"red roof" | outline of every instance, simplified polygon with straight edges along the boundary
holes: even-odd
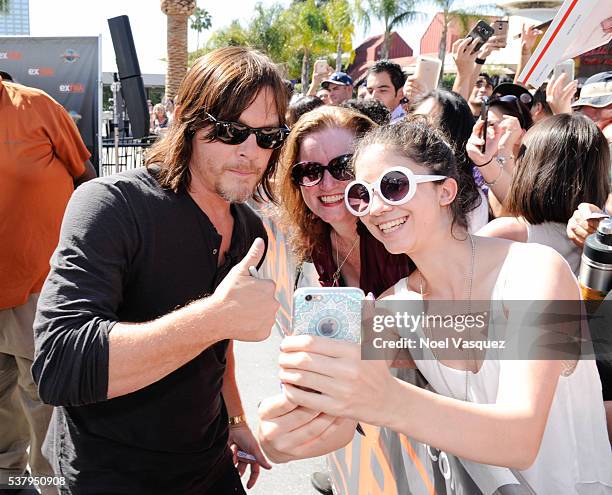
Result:
[[[370,66],[376,61],[381,59],[381,52],[384,41],[384,34],[373,36],[367,39],[355,49],[355,57],[353,63],[348,67],[347,71],[354,81],[357,81]],[[389,59],[393,61],[400,58],[411,57],[413,54],[413,50],[396,32],[392,32],[389,53]]]
[[[443,13],[439,11],[432,19],[421,39],[420,46],[420,54],[438,54],[440,42],[442,36],[444,20]],[[461,33],[462,30],[455,19],[451,19],[448,28],[446,46],[446,53],[450,53],[453,43],[458,39],[468,33]],[[485,16],[480,17],[489,23],[498,17]]]

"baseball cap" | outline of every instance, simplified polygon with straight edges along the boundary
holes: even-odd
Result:
[[[585,81],[581,89],[580,98],[571,105],[572,107],[587,106],[601,108],[612,104],[612,71],[606,71],[592,76]]]
[[[501,83],[493,89],[492,98],[505,96],[512,95],[518,98],[519,101],[526,105],[528,109],[531,109],[533,102],[533,95],[524,87],[520,85],[512,83]]]
[[[326,89],[329,84],[334,84],[344,86],[352,86],[353,84],[352,78],[347,74],[343,72],[334,72],[329,78],[321,82],[321,86]]]

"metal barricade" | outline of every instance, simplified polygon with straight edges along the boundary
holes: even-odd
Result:
[[[151,136],[141,139],[135,139],[130,137],[120,138],[118,148],[118,161],[116,158],[115,144],[113,138],[103,139],[100,167],[100,176],[106,176],[132,169],[140,167],[144,165],[144,154],[146,150],[156,140],[158,136]]]

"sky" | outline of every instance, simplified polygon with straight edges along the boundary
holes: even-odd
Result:
[[[102,35],[102,65],[104,73],[116,71],[115,58],[107,22],[108,18],[123,15],[129,16],[136,49],[142,73],[165,73],[165,63],[160,60],[166,57],[166,18],[159,8],[160,0],[30,0],[30,36],[95,36]],[[212,30],[226,26],[234,19],[239,19],[245,26],[253,15],[254,7],[258,0],[199,0],[198,5],[208,10],[212,17]],[[428,25],[433,11],[427,16],[411,25],[400,28],[398,32],[417,54],[421,37]],[[364,39],[371,35],[382,34],[383,30],[381,25],[373,22],[370,31],[365,34],[361,27],[356,27],[353,47],[357,47]],[[189,50],[195,50],[197,33],[190,29],[189,40]],[[277,2],[287,6],[290,0],[261,0],[267,6]],[[207,36],[204,31],[200,36],[200,46]]]

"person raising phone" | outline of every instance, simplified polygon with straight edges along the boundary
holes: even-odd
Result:
[[[290,240],[299,265],[312,261],[319,276],[319,283],[325,287],[351,286],[379,295],[389,286],[409,273],[410,262],[407,256],[390,254],[344,206],[344,188],[354,177],[351,158],[357,139],[377,125],[366,116],[351,109],[329,106],[317,108],[302,116],[293,126],[279,163],[277,195],[280,199],[282,222],[290,229]],[[322,493],[330,493],[331,487],[327,473],[314,473],[311,478],[313,485]],[[299,275],[293,287],[300,285]],[[355,433],[354,428],[349,433],[352,439]],[[298,274],[302,274],[302,269],[298,267]]]
[[[512,468],[539,494],[609,493],[612,488],[612,454],[606,433],[599,378],[593,361],[502,359],[499,353],[489,355],[465,352],[450,361],[430,352],[414,362],[438,393],[421,389],[392,376],[386,361],[362,360],[360,345],[309,336],[288,337],[282,342],[279,375],[284,384],[283,394],[262,402],[259,436],[264,449],[273,460],[282,461],[318,454],[340,446],[357,420],[384,427],[476,463]],[[491,306],[510,311],[505,318],[488,323],[489,336],[513,328],[511,323],[524,316],[506,305],[511,299],[579,301],[579,288],[566,262],[551,248],[469,235],[453,152],[445,137],[421,120],[375,129],[363,138],[356,150],[354,160],[357,180],[346,189],[347,204],[373,234],[390,252],[410,256],[418,268],[382,296],[420,301],[492,301]],[[385,226],[391,223],[402,224],[390,233]],[[352,419],[353,423],[340,424],[336,418]]]

